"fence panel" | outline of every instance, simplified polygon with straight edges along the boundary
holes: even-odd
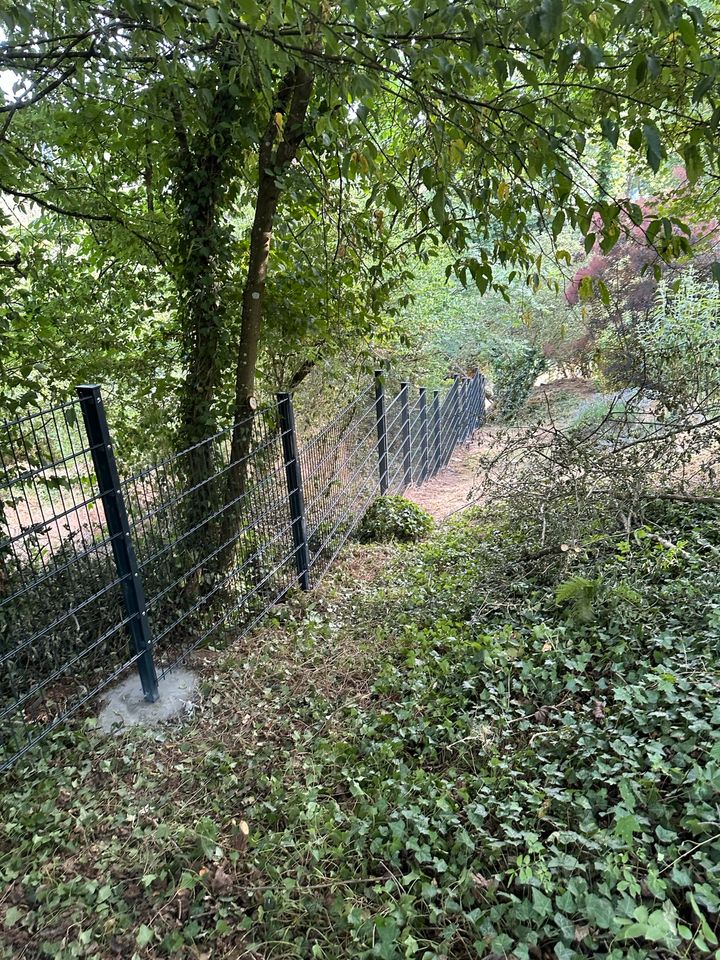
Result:
[[[120,532],[111,532],[99,503],[99,492],[92,462],[96,450],[84,435],[81,402],[74,400],[2,425],[0,429],[0,727],[0,769],[27,749],[85,703],[142,655],[130,651],[127,639],[128,616],[123,605],[123,589],[130,574],[118,575],[112,551]]]
[[[401,494],[411,482],[412,473],[411,462],[410,401],[409,384],[401,383],[399,392],[390,399],[386,398],[386,414],[388,445],[389,473],[388,493]]]
[[[328,569],[372,500],[379,493],[378,464],[378,419],[374,385],[370,384],[325,427],[300,445],[299,454],[304,485],[311,575],[311,581],[314,585]]]
[[[152,669],[160,682],[177,663],[204,642],[224,643],[247,632],[293,587],[318,584],[382,487],[395,494],[436,474],[484,418],[484,381],[480,375],[462,385],[458,378],[444,394],[413,393],[405,382],[396,394],[371,383],[321,429],[301,443],[296,436],[291,397],[280,394],[276,403],[176,454],[136,470],[115,470],[108,428],[87,415],[100,394],[87,387],[83,398],[0,425],[0,767],[5,767],[132,666],[145,665],[144,692],[152,698]]]
[[[282,433],[276,406],[257,410],[253,416],[165,460],[134,473],[120,482],[127,499],[130,522],[136,541],[139,566],[146,583],[147,605],[153,631],[152,648],[162,656],[161,678],[187,654],[209,639],[218,643],[246,632],[297,582],[296,553],[287,487]]]

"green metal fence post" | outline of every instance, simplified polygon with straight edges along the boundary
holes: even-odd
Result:
[[[293,537],[296,569],[301,590],[310,590],[310,568],[306,516],[302,475],[297,445],[297,438],[292,397],[290,393],[277,393],[277,400],[290,514]]]
[[[377,437],[380,494],[383,495],[387,492],[389,483],[388,470],[388,454],[387,431],[384,385],[381,371],[375,371],[375,382]]]
[[[123,601],[128,619],[127,625],[133,654],[137,656],[137,665],[145,700],[155,702],[159,696],[157,675],[152,654],[152,634],[147,612],[145,593],[132,541],[126,506],[122,492],[100,388],[98,385],[80,385],[77,389],[97,480],[99,493],[106,519],[113,557],[120,582]]]

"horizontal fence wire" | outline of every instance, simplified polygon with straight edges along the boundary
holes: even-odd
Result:
[[[142,573],[153,638],[152,647],[159,658],[161,679],[179,660],[207,640],[223,642],[230,636],[238,636],[247,623],[273,606],[295,582],[290,516],[283,472],[282,440],[276,409],[271,407],[256,411],[252,417],[173,457],[122,480],[130,523],[134,530],[138,565]]]
[[[88,440],[81,400],[73,400],[0,425],[0,767],[4,768],[71,715],[92,709],[90,700],[147,656],[133,644],[140,616],[160,688],[165,674],[203,643],[225,644],[248,632],[297,585],[314,586],[321,581],[379,492],[383,449],[378,434],[379,423],[385,427],[387,493],[399,493],[432,477],[447,464],[456,446],[471,437],[484,412],[484,382],[478,377],[441,392],[422,394],[408,385],[378,401],[372,382],[312,436],[296,437],[293,417],[281,419],[281,406],[271,405],[173,455],[134,470],[121,471],[109,491],[98,478],[98,460],[111,454]],[[132,572],[119,573],[118,548],[122,535],[132,544]],[[108,518],[108,497],[122,503],[123,533]],[[132,611],[126,599],[135,576],[143,588],[133,594],[141,604]]]
[[[83,432],[80,402],[76,400],[5,424],[0,427],[0,725],[0,763],[21,754],[130,665],[134,659],[124,635],[126,619],[121,600],[121,582],[112,559],[112,540],[102,511],[97,509],[98,490],[93,467],[93,449]]]
[[[301,444],[299,452],[300,468],[304,488],[307,532],[311,582],[316,583],[324,574],[362,516],[363,505],[370,494],[377,495],[378,483],[376,403],[373,388],[371,384],[319,432]]]

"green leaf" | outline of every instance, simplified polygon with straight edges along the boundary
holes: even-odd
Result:
[[[688,179],[691,184],[696,183],[700,175],[703,171],[702,155],[699,147],[691,144],[683,148],[683,158]]]
[[[578,293],[581,300],[588,301],[593,298],[593,284],[591,276],[584,276],[581,280],[578,289]]]
[[[658,131],[654,124],[650,123],[646,123],[643,127],[643,135],[647,146],[646,155],[649,165],[654,172],[658,171],[664,153],[661,145],[660,136]]]
[[[556,912],[553,916],[553,919],[557,926],[562,936],[565,940],[572,941],[574,937],[575,925],[570,919],[560,912]]]
[[[97,897],[97,902],[102,903],[106,902],[111,897],[113,888],[111,884],[107,884],[100,888]]]
[[[445,203],[445,192],[444,188],[440,187],[435,192],[431,205],[432,211],[435,218],[438,223],[443,223],[447,218]]]
[[[635,126],[629,135],[629,143],[632,149],[636,151],[640,149],[643,141],[643,132],[641,128]]]
[[[695,87],[692,94],[692,99],[694,103],[699,103],[712,89],[716,79],[712,76],[704,76]]]
[[[155,936],[154,931],[150,927],[143,923],[138,929],[136,936],[136,942],[138,947],[143,948],[149,945],[153,941]]]
[[[404,199],[400,191],[394,183],[390,183],[386,189],[386,197],[389,203],[398,210],[402,210],[404,203]]]
[[[552,902],[542,891],[535,887],[532,889],[532,896],[533,910],[538,916],[543,917],[549,916],[552,911]]]
[[[613,147],[617,147],[619,136],[619,126],[617,122],[609,118],[603,118],[601,121],[601,127],[603,135],[612,145]]]
[[[594,925],[603,929],[611,929],[615,924],[615,912],[612,903],[608,900],[594,894],[587,894],[585,901],[585,914],[589,922]]]
[[[540,11],[540,23],[543,33],[550,35],[555,35],[559,34],[562,22],[563,8],[563,0],[542,0]]]
[[[4,920],[4,927],[8,929],[12,928],[23,915],[21,910],[16,906],[11,906],[5,911]]]

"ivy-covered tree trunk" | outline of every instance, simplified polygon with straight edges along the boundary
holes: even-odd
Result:
[[[179,219],[176,255],[176,280],[180,297],[183,357],[186,371],[180,410],[181,445],[190,448],[180,461],[180,482],[188,492],[182,501],[181,522],[184,533],[183,548],[189,555],[188,564],[199,568],[184,586],[189,603],[195,599],[201,576],[221,569],[226,560],[216,556],[211,563],[200,566],[213,552],[223,535],[225,519],[221,512],[226,494],[224,474],[217,475],[217,444],[209,439],[216,431],[215,407],[221,374],[221,351],[227,312],[223,287],[227,284],[232,252],[232,228],[223,218],[227,200],[227,190],[235,175],[237,145],[233,134],[236,109],[236,100],[222,86],[215,94],[202,128],[190,136],[183,123],[179,107],[174,108],[174,115],[178,154],[175,194]]]
[[[181,401],[181,427],[183,444],[187,446],[198,444],[215,432],[215,404],[220,374],[219,358],[222,332],[226,317],[222,288],[226,281],[231,255],[232,228],[223,222],[222,215],[228,184],[234,174],[236,145],[232,134],[236,100],[222,87],[215,95],[208,114],[206,128],[190,138],[183,124],[179,108],[175,109],[175,128],[178,145],[178,156],[175,192],[179,218],[176,257],[177,280],[182,321],[182,343],[186,374]],[[191,473],[197,481],[206,478],[212,469],[212,444],[203,444],[189,456]]]

